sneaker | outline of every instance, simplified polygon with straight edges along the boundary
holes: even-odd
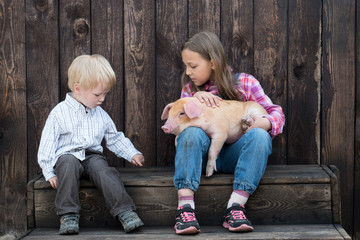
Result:
[[[245,232],[252,231],[253,229],[251,222],[247,219],[246,214],[245,208],[239,204],[233,202],[232,206],[225,210],[224,218],[223,227],[228,229],[229,231],[236,232]]]
[[[174,227],[176,234],[195,234],[199,232],[200,232],[200,227],[196,218],[195,215],[194,209],[191,208],[190,204],[186,204],[182,206],[181,206],[177,209],[176,216],[176,220],[175,218],[176,223]]]
[[[142,226],[144,226],[144,224],[137,214],[137,213],[131,210],[127,210],[127,211],[121,213],[116,216],[117,220],[120,221],[123,227],[125,232],[127,233],[136,229]]]
[[[78,234],[79,232],[79,221],[80,215],[78,214],[64,214],[66,215],[62,215],[60,219],[60,224],[61,222],[59,233],[61,235],[65,235]]]

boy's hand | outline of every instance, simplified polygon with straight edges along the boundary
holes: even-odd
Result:
[[[219,107],[219,101],[220,101],[223,99],[211,93],[203,91],[200,91],[196,93],[195,92],[194,97],[196,97],[201,103],[205,103],[208,107],[214,107],[212,108]]]
[[[132,159],[131,161],[133,165],[134,164],[135,166],[139,166],[142,167],[145,160],[143,155],[141,154],[136,154]]]
[[[57,176],[55,176],[53,177],[48,180],[51,185],[54,189],[57,189]]]

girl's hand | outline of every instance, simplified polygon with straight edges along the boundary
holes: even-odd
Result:
[[[194,97],[196,97],[201,103],[205,103],[208,107],[214,107],[212,108],[219,107],[219,101],[220,101],[223,99],[211,93],[203,91],[200,91],[196,93],[195,92]]]
[[[51,185],[54,189],[57,189],[57,176],[55,176],[53,177],[48,180]]]
[[[136,154],[132,159],[131,161],[133,165],[134,164],[135,166],[139,166],[142,167],[145,160],[143,155],[141,154]]]

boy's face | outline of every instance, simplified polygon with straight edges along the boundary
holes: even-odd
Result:
[[[109,89],[105,88],[103,84],[100,83],[95,87],[91,89],[86,89],[82,87],[78,84],[76,83],[74,87],[74,90],[73,97],[87,107],[92,109],[96,107],[101,105],[105,99],[106,94],[109,92]]]

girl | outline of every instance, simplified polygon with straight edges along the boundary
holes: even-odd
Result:
[[[193,96],[210,107],[218,107],[220,100],[255,101],[262,105],[268,113],[266,116],[254,119],[254,123],[247,129],[245,134],[240,139],[233,143],[224,145],[216,162],[218,171],[225,173],[234,173],[233,191],[229,199],[225,212],[223,226],[231,231],[240,232],[253,231],[253,226],[246,216],[245,205],[249,196],[255,191],[265,170],[268,158],[272,150],[272,137],[281,133],[285,122],[285,118],[281,107],[273,104],[269,97],[265,94],[259,83],[253,76],[243,73],[232,74],[231,70],[226,61],[223,47],[218,37],[213,33],[205,31],[195,35],[186,42],[182,49],[182,60],[185,65],[185,70],[182,76],[182,83],[183,87],[180,98]],[[198,188],[200,181],[202,169],[206,166],[207,154],[210,144],[210,139],[202,129],[194,127],[188,127],[178,136],[176,150],[174,183],[178,193],[178,205],[175,228],[176,234],[194,234],[199,232],[200,228],[195,215],[194,193]]]

